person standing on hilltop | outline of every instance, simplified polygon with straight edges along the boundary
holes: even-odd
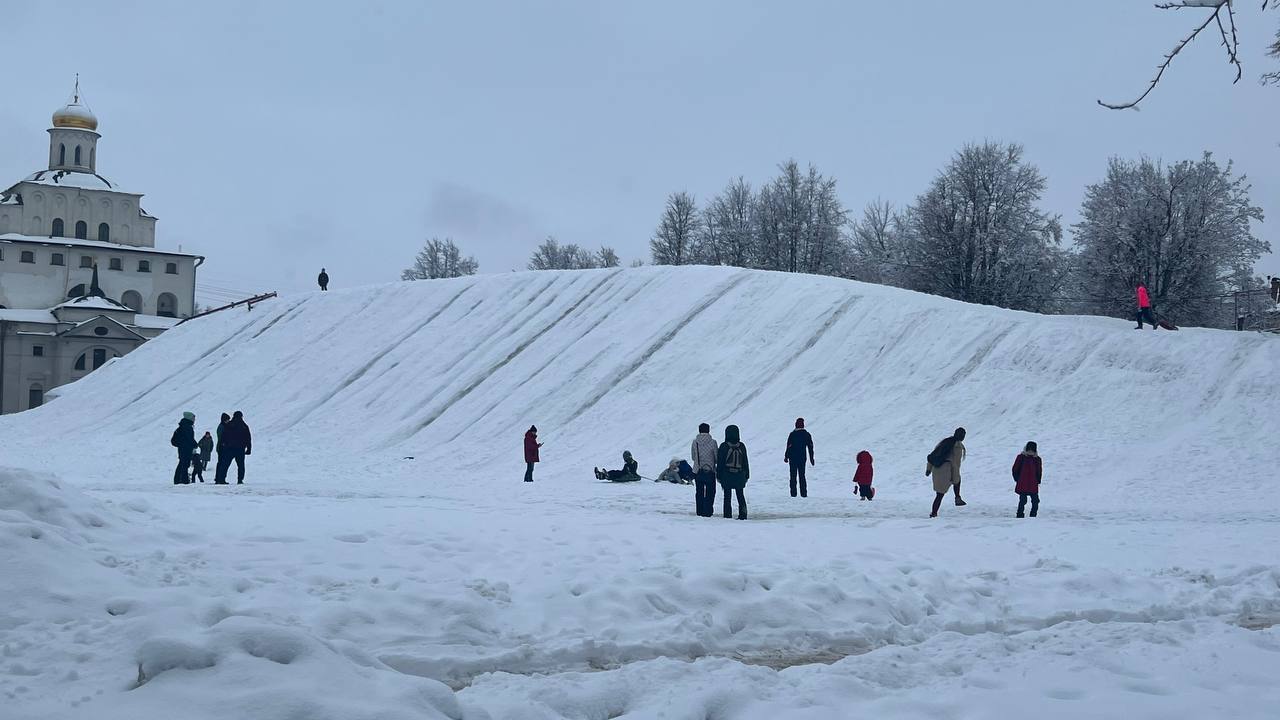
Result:
[[[532,425],[524,436],[524,457],[527,467],[523,482],[533,482],[533,477],[534,465],[540,461],[540,455],[539,450],[543,445],[537,441],[537,427]]]
[[[803,418],[797,418],[795,422],[795,428],[789,435],[783,461],[789,464],[790,478],[790,491],[791,497],[796,497],[798,488],[800,497],[807,497],[807,484],[805,474],[805,463],[807,459],[810,464],[814,464],[814,449],[812,437],[805,428],[805,422]]]
[[[723,514],[726,519],[733,517],[732,511],[731,490],[736,493],[738,505],[738,520],[747,520],[747,509],[744,493],[745,485],[749,479],[749,465],[746,445],[740,441],[740,431],[737,425],[728,425],[725,430],[725,440],[721,444],[717,453],[717,465],[716,476],[722,487],[724,497],[723,504]]]
[[[327,291],[327,286],[329,282],[329,277],[325,268],[322,267],[317,279],[321,291]]]
[[[1144,317],[1154,331],[1158,326],[1152,310],[1149,294],[1146,287],[1142,282],[1138,282],[1136,288],[1137,303],[1138,305],[1137,320],[1138,324],[1135,329],[1143,329],[1143,323]]]
[[[956,507],[968,504],[961,499],[960,491],[961,477],[960,468],[966,452],[963,442],[967,431],[962,427],[956,429],[953,435],[940,441],[933,451],[928,455],[925,476],[932,476],[933,488],[936,494],[929,518],[937,517],[943,499],[948,489],[954,490]]]

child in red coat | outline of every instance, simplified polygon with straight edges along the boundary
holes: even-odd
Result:
[[[1042,460],[1037,453],[1037,444],[1033,441],[1027,443],[1023,452],[1018,455],[1012,467],[1012,474],[1015,481],[1015,491],[1019,496],[1019,503],[1017,509],[1016,518],[1023,518],[1027,499],[1031,500],[1030,517],[1037,517],[1039,502],[1039,488],[1042,478]]]
[[[868,501],[874,498],[875,490],[872,486],[873,476],[872,455],[864,449],[856,455],[857,467],[853,480],[856,484],[857,491],[861,500]]]

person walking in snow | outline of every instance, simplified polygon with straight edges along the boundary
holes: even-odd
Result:
[[[540,461],[540,455],[539,450],[542,446],[542,443],[537,442],[537,427],[532,425],[524,435],[524,458],[527,466],[524,478],[524,482],[533,482],[533,477],[534,465]]]
[[[953,435],[942,440],[928,456],[925,476],[932,476],[933,489],[936,495],[932,507],[930,517],[937,517],[942,501],[948,489],[953,489],[956,507],[967,505],[962,499],[960,493],[961,476],[960,470],[966,451],[963,442],[967,431],[962,427],[956,429]]]
[[[171,445],[178,450],[178,463],[175,469],[173,480],[173,484],[188,484],[190,480],[188,474],[194,452],[198,446],[194,436],[194,425],[195,415],[190,412],[184,412],[182,418],[171,437]]]
[[[195,482],[204,483],[203,471],[206,467],[202,455],[197,448],[192,454],[190,466],[191,472],[189,482],[194,484]]]
[[[251,454],[251,432],[244,420],[242,412],[237,409],[229,421],[221,426],[219,442],[220,447],[214,483],[227,484],[226,480],[227,472],[233,460],[237,466],[237,484],[243,484],[245,473],[245,457]]]
[[[327,286],[329,282],[329,277],[326,271],[323,267],[318,276],[317,280],[321,291],[327,291]]]
[[[743,490],[749,478],[749,466],[747,448],[741,441],[739,426],[730,425],[725,428],[725,439],[718,449],[717,456],[716,475],[724,493],[723,508],[723,515],[727,519],[732,517],[732,504],[730,490],[736,493],[738,505],[738,519],[743,520],[747,519],[747,507]]]
[[[634,458],[629,450],[623,451],[623,465],[622,469],[605,471],[595,468],[595,472],[597,479],[615,482],[631,482],[640,480],[642,478],[638,473],[638,463]]]
[[[232,418],[225,412],[221,414],[219,424],[216,429],[216,449],[218,457],[215,469],[215,484],[227,484],[225,478],[225,472],[227,465],[223,465],[222,458],[227,451],[224,446],[223,441],[223,434],[226,427]]]
[[[1015,484],[1015,491],[1019,496],[1016,517],[1023,518],[1027,499],[1031,501],[1030,517],[1037,517],[1039,504],[1039,486],[1042,480],[1042,460],[1038,455],[1037,442],[1031,441],[1025,444],[1024,451],[1017,456],[1012,467],[1012,473]]]
[[[718,444],[710,434],[710,425],[702,422],[698,428],[698,433],[691,445],[691,464],[695,473],[695,506],[697,516],[710,517],[714,515],[714,507],[716,492],[716,473]]]
[[[873,458],[867,450],[861,450],[856,457],[857,467],[853,479],[857,493],[862,501],[868,501],[874,498],[875,491],[872,485],[873,479]]]
[[[1137,302],[1138,306],[1137,317],[1138,324],[1135,329],[1143,329],[1143,323],[1144,317],[1154,331],[1158,326],[1152,310],[1149,294],[1144,284],[1139,282],[1136,287]]]
[[[797,497],[797,480],[800,497],[807,497],[807,486],[805,474],[806,450],[808,463],[814,464],[814,451],[812,437],[805,428],[805,422],[803,418],[797,418],[795,422],[795,429],[789,434],[783,461],[789,464],[790,490],[791,497]]]

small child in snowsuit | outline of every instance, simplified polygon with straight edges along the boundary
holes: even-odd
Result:
[[[873,459],[869,451],[863,450],[856,455],[857,467],[853,480],[856,485],[856,490],[862,501],[872,501],[876,490],[872,487],[873,477]]]
[[[203,471],[205,464],[205,460],[202,452],[194,452],[191,458],[191,475],[190,482],[193,483],[197,481],[204,484]]]
[[[1031,500],[1030,517],[1037,517],[1039,505],[1039,488],[1042,478],[1042,460],[1037,453],[1037,444],[1033,441],[1027,443],[1023,452],[1018,455],[1012,467],[1012,474],[1015,481],[1015,491],[1019,496],[1019,503],[1017,507],[1016,518],[1023,518],[1027,499]]]

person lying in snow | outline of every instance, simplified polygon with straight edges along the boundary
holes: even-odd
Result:
[[[597,479],[618,482],[626,482],[637,481],[641,479],[638,473],[638,463],[633,457],[630,451],[624,451],[623,456],[623,469],[619,470],[602,471],[598,467],[594,468]]]
[[[692,484],[693,473],[691,467],[686,460],[676,458],[672,458],[669,463],[668,467],[659,475],[655,482],[669,482],[675,484]]]

